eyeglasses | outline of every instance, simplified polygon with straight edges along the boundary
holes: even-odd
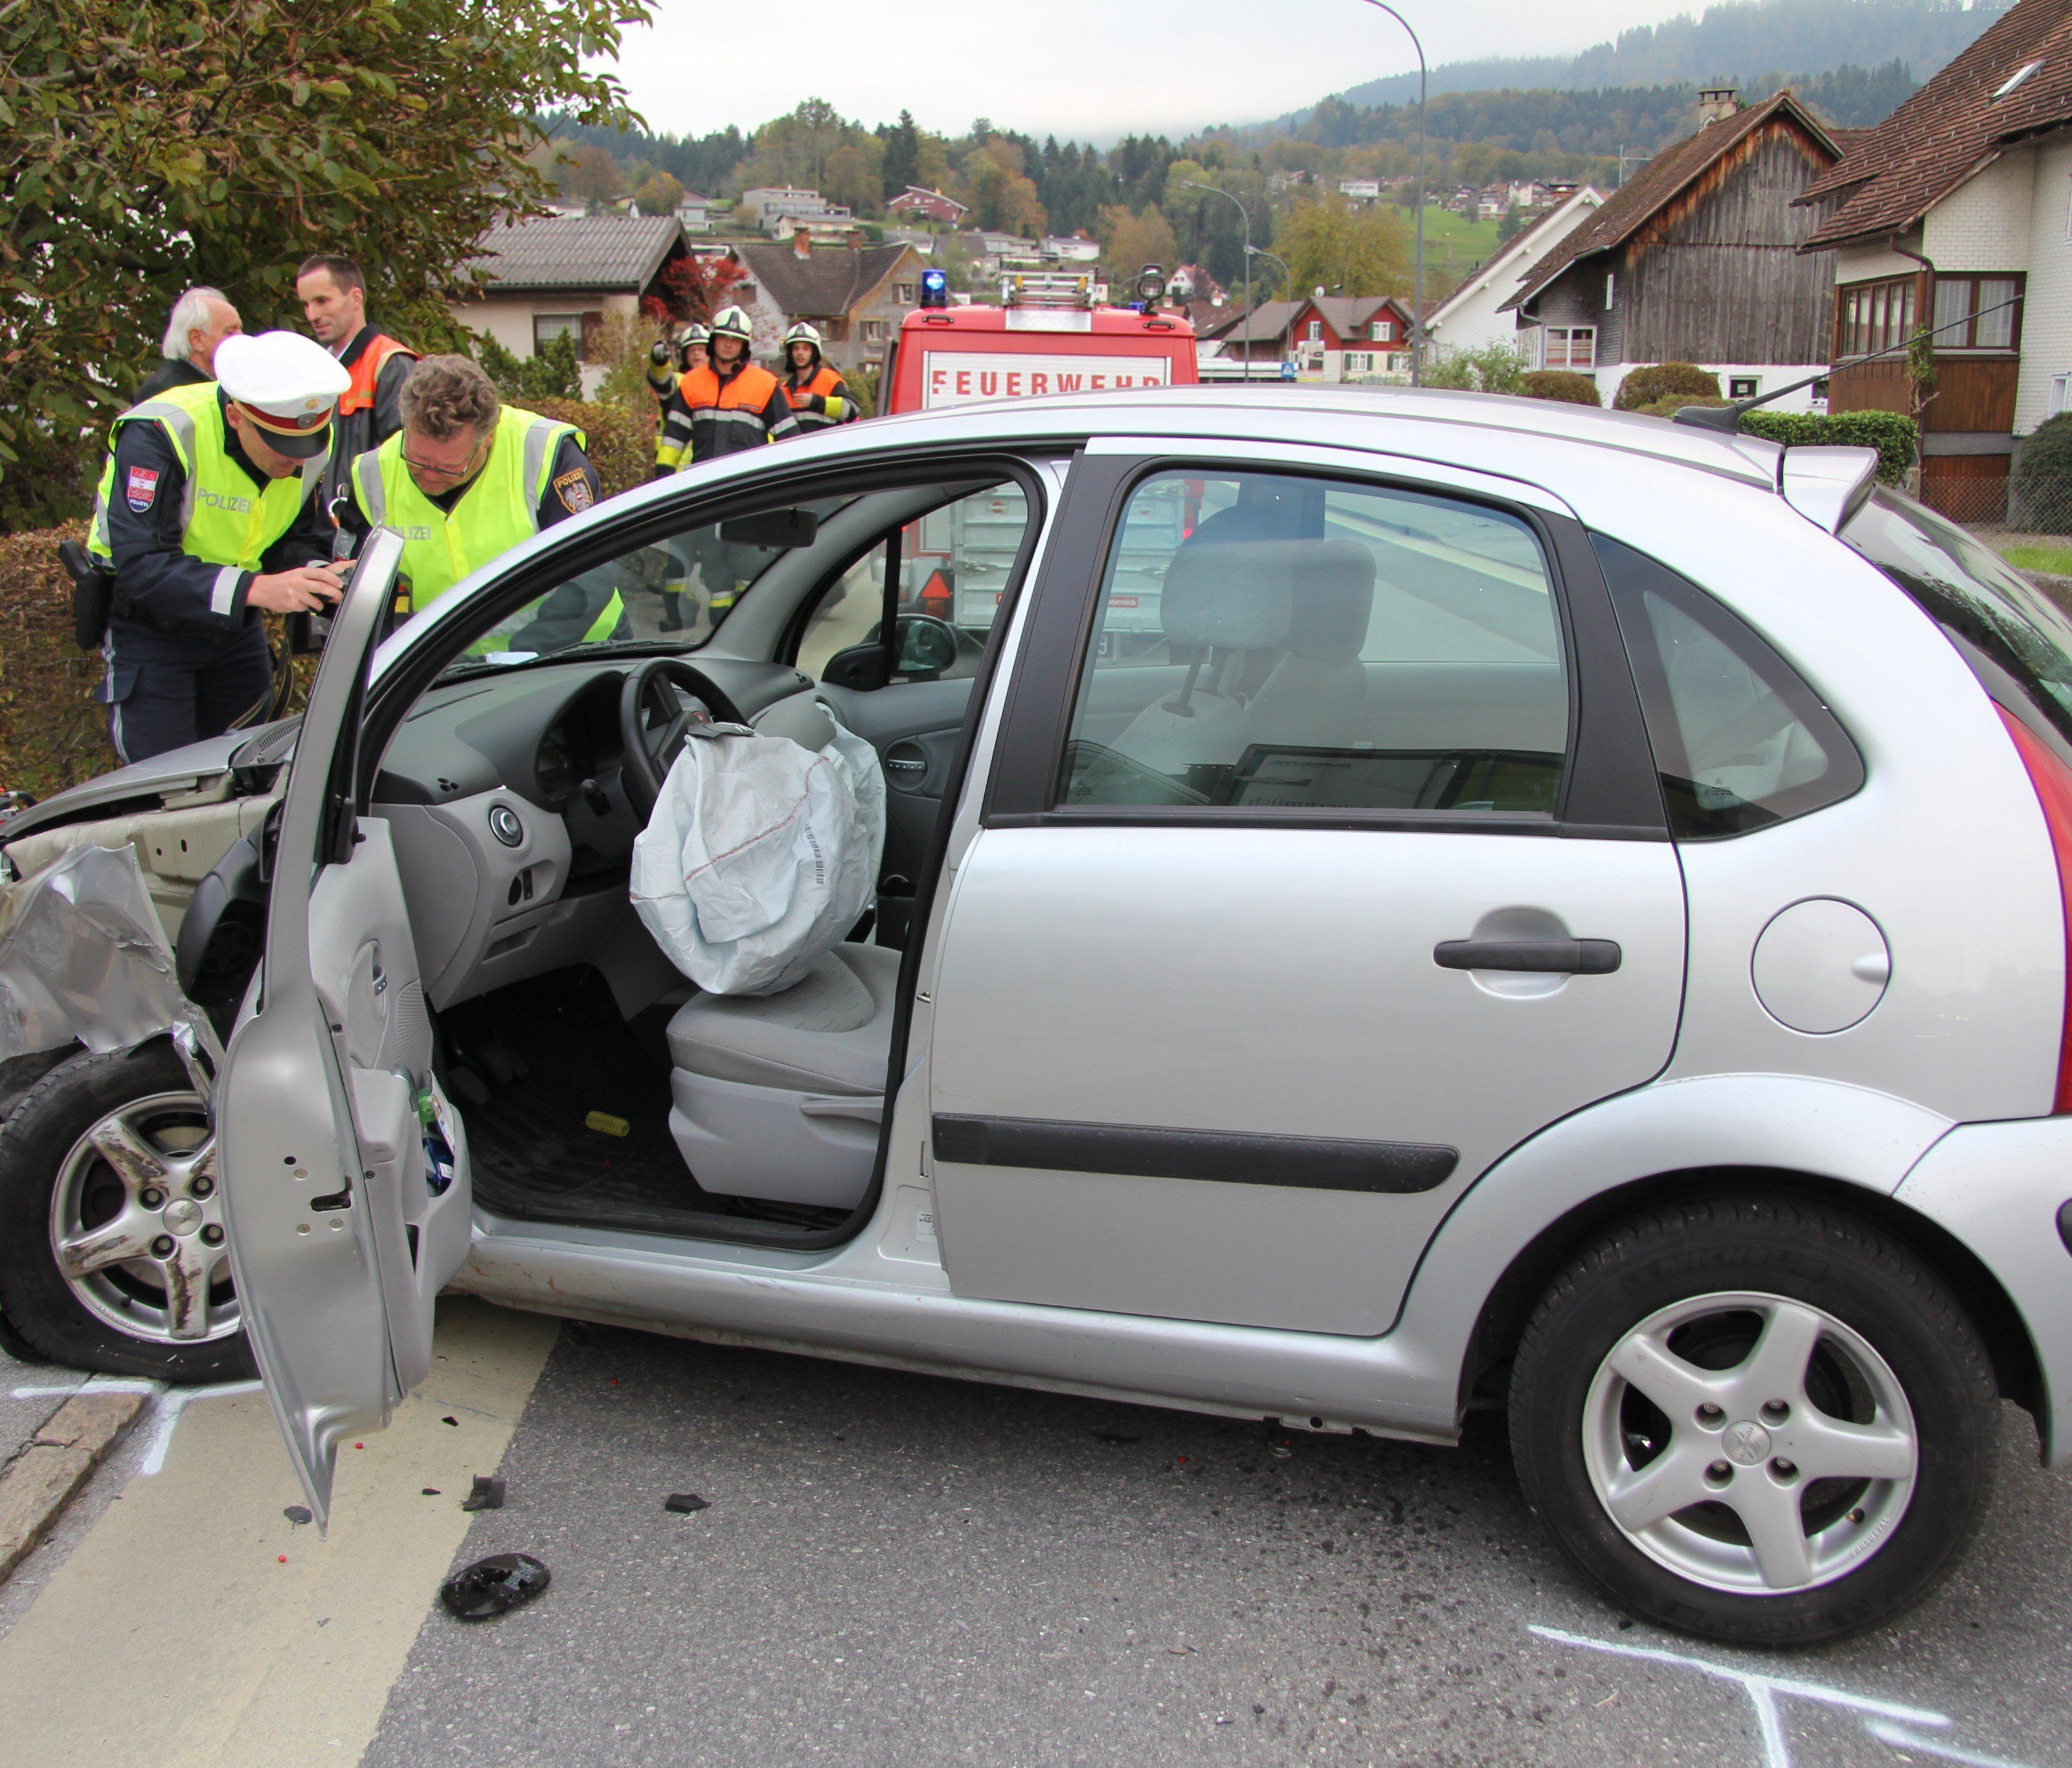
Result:
[[[412,456],[406,447],[401,451],[403,463],[414,477],[421,481],[429,479],[458,481],[471,477],[480,467],[488,451],[491,438],[482,438],[462,464],[457,467],[421,460]]]

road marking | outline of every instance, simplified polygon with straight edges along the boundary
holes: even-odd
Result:
[[[1778,1701],[1779,1696],[1803,1700],[1858,1714],[1871,1735],[1895,1748],[1912,1749],[1974,1768],[2021,1768],[2021,1765],[1912,1734],[1903,1728],[1906,1725],[1950,1728],[1955,1722],[1948,1716],[1790,1678],[1738,1668],[1655,1647],[1616,1643],[1534,1623],[1527,1630],[1543,1638],[1581,1649],[1686,1669],[1739,1685],[1749,1695],[1757,1716],[1766,1768],[1792,1768]]]
[[[558,1322],[453,1297],[441,1301],[433,1373],[384,1430],[342,1452],[329,1540],[282,1514],[303,1499],[257,1384],[193,1392],[216,1403],[166,1408],[159,1475],[133,1480],[100,1517],[0,1644],[0,1728],[10,1759],[97,1763],[134,1757],[139,1737],[159,1739],[154,1760],[170,1768],[357,1759],[373,1736],[388,1695],[471,1519],[458,1508],[474,1474],[496,1469],[558,1330]],[[121,1663],[122,1699],[109,1700],[106,1666]]]

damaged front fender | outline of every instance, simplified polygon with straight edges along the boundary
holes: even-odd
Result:
[[[222,1059],[221,1046],[206,1014],[188,998],[178,981],[175,959],[133,847],[76,847],[0,894],[0,1063],[79,1042],[96,1054],[132,1048],[156,1036],[170,1036],[202,1096],[209,1099]]]

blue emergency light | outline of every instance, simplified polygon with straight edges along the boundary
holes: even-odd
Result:
[[[929,268],[921,272],[919,305],[923,309],[944,308],[948,305],[948,280],[947,272],[939,268]]]

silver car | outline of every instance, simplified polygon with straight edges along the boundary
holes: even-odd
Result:
[[[734,458],[611,500],[513,552],[383,638],[397,544],[379,536],[363,555],[301,720],[130,767],[32,809],[4,831],[16,894],[113,847],[131,852],[191,1011],[131,1048],[73,978],[70,1027],[0,1131],[0,1302],[18,1340],[88,1363],[200,1379],[253,1352],[319,1515],[339,1441],[377,1428],[429,1366],[434,1297],[450,1288],[545,1313],[1032,1387],[1446,1445],[1475,1408],[1507,1408],[1519,1478],[1556,1543],[1627,1610],[1716,1640],[1803,1643],[1879,1623],[1921,1599],[1959,1560],[1988,1503],[2005,1398],[2029,1410],[2050,1466],[2072,1462],[2072,1053],[2066,1035],[2072,835],[2072,626],[1990,553],[1873,478],[1868,451],[1791,449],[1618,414],[1470,395],[1199,389],[915,414]],[[707,717],[818,746],[836,719],[876,746],[891,806],[876,909],[801,985],[766,997],[699,994],[660,953],[627,903],[628,857],[687,729]],[[984,645],[912,608],[930,534],[983,515],[1006,569]],[[655,593],[672,557],[735,561],[739,600],[664,635]],[[610,593],[627,609],[616,638],[586,639]]]

